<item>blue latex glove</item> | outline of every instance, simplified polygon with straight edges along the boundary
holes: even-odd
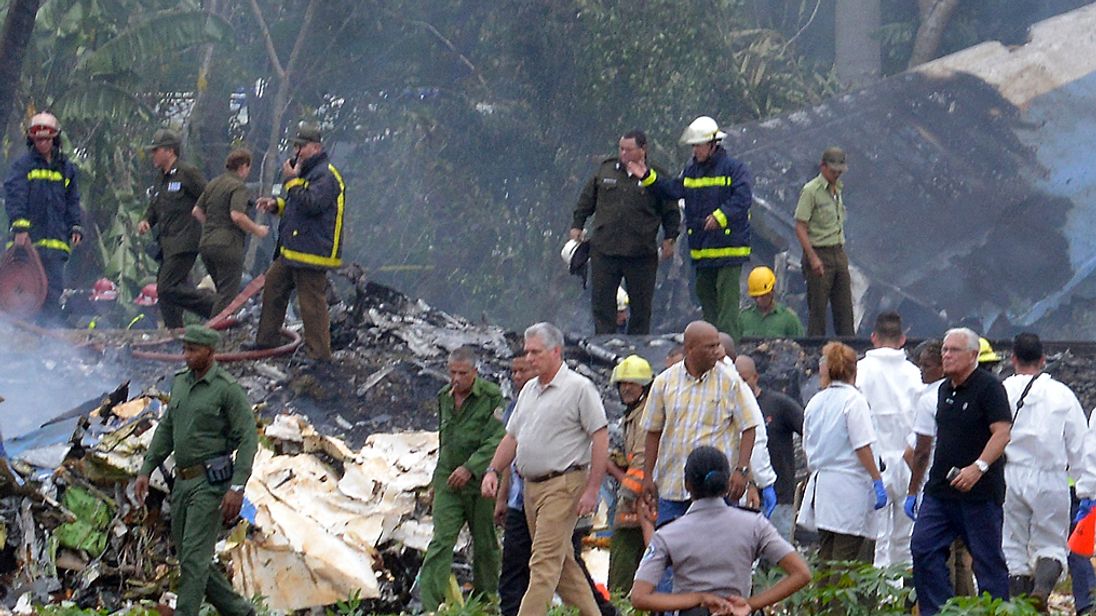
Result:
[[[761,493],[762,507],[763,514],[766,518],[770,518],[777,505],[777,496],[774,487],[771,485],[764,488]]]
[[[872,481],[876,499],[874,509],[878,510],[886,506],[888,502],[886,490],[882,479]]]
[[[1073,521],[1074,524],[1077,524],[1090,513],[1096,503],[1093,499],[1083,498],[1079,501],[1078,511]]]
[[[914,495],[905,497],[904,509],[905,513],[911,520],[916,521],[917,497]]]

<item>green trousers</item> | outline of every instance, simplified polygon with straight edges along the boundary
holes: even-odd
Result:
[[[704,320],[715,326],[720,331],[729,335],[737,342],[741,339],[740,308],[740,281],[741,265],[731,265],[720,267],[701,267],[695,268],[696,293],[700,302]]]
[[[643,540],[642,530],[638,527],[614,528],[610,542],[610,549],[608,579],[608,587],[611,592],[626,595],[630,594],[635,574],[646,547]]]
[[[176,615],[181,616],[198,616],[204,597],[224,616],[242,616],[249,613],[252,607],[249,601],[236,593],[225,576],[213,562],[214,549],[222,523],[220,504],[228,486],[213,486],[203,476],[187,480],[177,478],[171,497],[171,529],[180,566],[180,576],[177,591]]]
[[[192,312],[206,320],[210,317],[215,298],[213,293],[198,290],[190,281],[190,273],[198,255],[197,251],[165,255],[157,275],[158,302],[165,327],[174,329],[184,327],[183,315],[184,310]]]
[[[453,491],[446,485],[445,478],[434,481],[433,519],[434,531],[419,574],[420,594],[424,612],[436,611],[439,605],[445,601],[445,592],[452,569],[453,551],[460,530],[467,522],[473,543],[473,592],[485,596],[497,594],[500,569],[500,551],[493,519],[494,500],[481,497],[478,482],[472,480],[461,491]]]
[[[243,243],[231,245],[216,245],[210,246],[204,245],[200,247],[200,253],[202,260],[214,283],[216,290],[216,299],[211,311],[213,317],[223,311],[239,293],[242,278],[245,253]]]

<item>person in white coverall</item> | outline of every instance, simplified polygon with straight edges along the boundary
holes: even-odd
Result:
[[[1043,372],[1045,359],[1041,342],[1035,334],[1023,333],[1014,338],[1012,360],[1015,374],[1003,381],[1013,415],[1012,439],[1006,447],[1003,549],[1009,571],[1010,595],[1030,594],[1040,606],[1045,604],[1067,562],[1066,540],[1069,532],[1071,499],[1069,490],[1067,469],[1081,469],[1083,464],[1086,420],[1078,399],[1070,388]]]
[[[856,384],[868,401],[877,436],[873,449],[883,462],[882,476],[888,495],[888,505],[881,510],[879,518],[879,534],[875,546],[874,565],[878,567],[911,563],[910,544],[913,523],[904,513],[901,505],[906,495],[910,477],[909,469],[903,459],[907,438],[912,429],[914,417],[914,403],[924,388],[918,368],[908,360],[902,348],[906,341],[900,315],[891,311],[878,314],[871,337],[873,346],[858,363]]]

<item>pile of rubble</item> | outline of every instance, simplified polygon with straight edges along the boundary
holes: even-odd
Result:
[[[428,490],[437,450],[436,391],[446,383],[446,354],[459,346],[473,346],[481,357],[480,373],[513,394],[508,375],[509,360],[520,351],[520,334],[460,319],[380,285],[352,281],[340,287],[345,299],[331,306],[336,361],[325,367],[305,366],[296,355],[224,364],[242,383],[256,407],[262,443],[247,490],[243,519],[219,545],[218,554],[237,588],[248,596],[262,595],[271,609],[290,610],[329,605],[356,594],[367,611],[399,611],[412,603],[413,584],[432,530]],[[148,508],[136,507],[131,485],[165,404],[165,377],[178,369],[177,365],[137,360],[125,350],[129,345],[146,343],[157,332],[65,332],[65,341],[42,339],[43,354],[32,352],[25,330],[0,330],[20,351],[0,355],[0,386],[26,385],[28,373],[55,389],[61,380],[77,392],[122,375],[133,381],[51,417],[35,417],[50,408],[26,408],[27,391],[4,404],[4,417],[30,415],[37,427],[4,441],[8,458],[0,480],[0,603],[11,609],[68,600],[79,606],[116,610],[139,600],[158,601],[173,587],[177,573],[169,535],[168,478],[156,471]],[[679,335],[636,337],[611,335],[568,339],[566,354],[570,366],[599,384],[610,417],[617,418],[621,408],[608,380],[614,362],[634,352],[646,357],[657,370]],[[738,350],[755,358],[764,386],[806,401],[817,389],[818,341],[744,342]],[[1077,387],[1087,409],[1096,401],[1086,353],[1055,349],[1055,371]],[[225,348],[232,349],[251,338],[258,308],[251,303],[236,316],[241,325],[225,332]],[[41,407],[62,404],[56,398],[42,398]],[[467,562],[461,542],[457,563]],[[165,350],[178,349],[178,344],[165,340]]]

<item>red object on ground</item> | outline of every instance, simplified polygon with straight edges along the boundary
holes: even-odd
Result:
[[[13,245],[0,258],[0,310],[20,319],[30,318],[36,315],[44,304],[47,292],[47,278],[36,250],[32,245],[20,246]]]
[[[601,583],[596,583],[596,589],[606,601],[611,601],[611,595],[609,591],[605,585]]]
[[[1096,546],[1096,508],[1087,514],[1076,526],[1074,530],[1069,537],[1068,544],[1070,551],[1083,557],[1090,558],[1093,556]]]

